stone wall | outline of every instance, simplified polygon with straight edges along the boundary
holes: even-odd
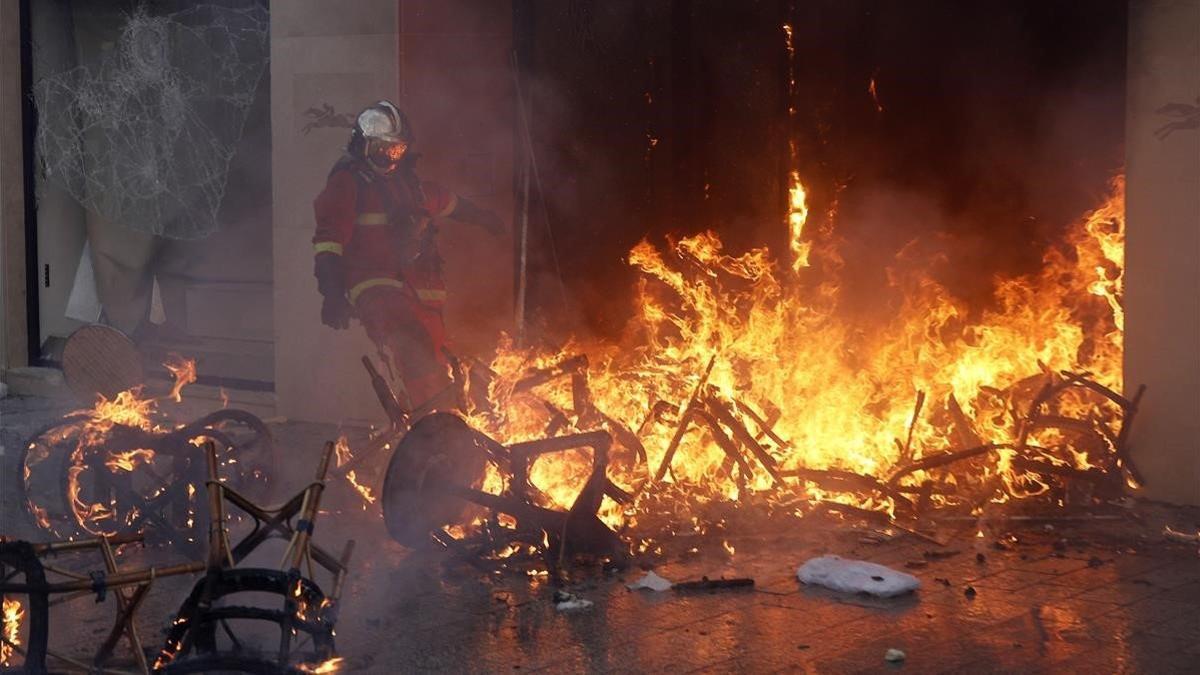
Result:
[[[1132,393],[1141,383],[1148,386],[1130,439],[1137,462],[1147,476],[1146,496],[1172,502],[1200,504],[1200,127],[1200,4],[1194,0],[1135,0],[1131,3],[1128,54],[1127,156],[1126,375],[1126,389]]]

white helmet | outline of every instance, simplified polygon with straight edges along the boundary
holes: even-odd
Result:
[[[393,104],[385,100],[376,103],[362,111],[357,118],[356,129],[365,139],[376,139],[393,142],[411,143],[413,139],[410,127],[404,114]]]
[[[416,140],[405,114],[389,101],[380,101],[365,109],[358,115],[350,147],[351,153],[368,162],[375,170],[385,173],[390,173],[398,167],[406,154],[409,146]]]

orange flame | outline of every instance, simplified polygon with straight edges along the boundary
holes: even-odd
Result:
[[[808,218],[807,194],[805,188],[800,179],[799,171],[792,171],[790,175],[788,221],[790,240],[790,245],[793,256],[793,270],[798,271],[802,268],[809,266],[809,256],[812,244],[803,240],[803,230]]]
[[[155,451],[148,449],[137,449],[126,452],[109,452],[108,457],[105,461],[106,466],[112,473],[125,472],[131,473],[139,466],[143,464],[152,464],[155,456]]]
[[[920,259],[917,245],[903,249],[887,276],[900,301],[893,314],[865,322],[839,314],[839,254],[835,243],[821,243],[822,266],[812,268],[818,284],[798,284],[777,275],[778,266],[766,248],[731,256],[711,231],[674,242],[665,253],[644,240],[631,250],[628,262],[641,272],[635,314],[621,342],[573,341],[555,352],[502,343],[490,367],[497,374],[489,389],[496,413],[472,416],[472,423],[504,444],[544,436],[548,427],[547,403],[568,417],[560,432],[597,428],[595,418],[576,408],[571,385],[564,377],[519,394],[515,385],[532,369],[542,369],[581,352],[589,356],[588,382],[593,406],[639,436],[652,468],[658,467],[708,361],[717,358],[700,397],[727,407],[733,420],[750,431],[783,472],[805,469],[840,469],[885,479],[904,462],[959,447],[964,436],[999,444],[1013,444],[1021,422],[1013,408],[1030,400],[1049,372],[1082,371],[1109,388],[1121,391],[1124,181],[1118,176],[1106,201],[1075,224],[1062,246],[1047,249],[1039,274],[995,279],[993,307],[975,311],[927,273],[931,261]],[[721,499],[773,488],[773,479],[756,464],[748,477],[729,469],[728,456],[709,429],[685,433],[668,479]],[[1006,489],[995,500],[1039,492],[1036,476],[1014,467],[1014,452],[1002,449],[964,473],[919,471],[903,480],[908,487],[936,477],[949,493],[1003,478]],[[557,507],[569,507],[591,468],[585,452],[541,456],[530,469],[531,479]],[[1039,430],[1028,439],[1047,462],[1078,468],[1095,467],[1103,455],[1059,430]],[[793,270],[807,265],[812,244],[801,237],[808,213],[805,188],[794,171],[788,220]],[[813,482],[792,478],[787,483],[803,496],[892,512],[892,499],[824,491]],[[1056,403],[1062,414],[1109,424],[1117,413],[1079,393]],[[646,469],[626,463],[610,467],[614,480],[627,487],[646,483]],[[622,510],[606,500],[601,517],[611,524],[632,522],[638,507]],[[927,396],[920,418],[914,425],[912,400],[918,390]],[[731,422],[723,421],[721,432],[732,435]]]
[[[326,674],[340,671],[344,664],[344,658],[340,657],[333,657],[322,662],[313,664],[302,663],[297,666],[300,671],[305,673],[320,674]]]
[[[869,79],[868,92],[873,102],[877,112],[880,113],[884,112],[884,108],[879,99],[876,80],[874,75]]]
[[[0,666],[5,666],[9,664],[9,660],[16,648],[20,646],[20,627],[25,612],[19,600],[3,597],[0,612],[0,633],[3,637],[3,641],[0,641]]]
[[[170,354],[167,361],[163,364],[173,375],[175,381],[170,396],[177,403],[182,401],[182,389],[189,384],[193,383],[197,380],[196,365],[194,360],[185,358],[177,354]]]
[[[376,499],[369,487],[360,484],[357,480],[356,474],[354,470],[349,470],[346,475],[346,479],[355,490],[359,494],[363,501],[363,509],[366,510],[367,505],[375,503]]]
[[[337,440],[335,444],[335,461],[337,467],[341,467],[352,459],[353,456],[350,448],[346,436],[342,435]]]

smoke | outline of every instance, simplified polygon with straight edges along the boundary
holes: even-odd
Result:
[[[537,130],[566,284],[581,313],[562,311],[553,275],[537,277],[535,298],[554,333],[582,332],[614,337],[628,315],[635,275],[620,259],[642,237],[660,245],[664,237],[714,229],[734,252],[765,245],[786,265],[785,184],[791,141],[801,176],[810,192],[810,236],[838,239],[846,310],[866,317],[896,304],[887,271],[925,271],[977,311],[988,307],[995,279],[1033,273],[1070,224],[1103,199],[1110,178],[1121,170],[1124,96],[1124,5],[1114,1],[1078,7],[1062,2],[1027,5],[993,2],[963,6],[934,2],[892,4],[806,3],[790,12],[770,3],[743,6],[731,13],[717,3],[690,3],[683,11],[663,3],[610,3],[580,13],[574,3],[534,3],[537,50]],[[782,20],[795,29],[795,95],[788,100]]]

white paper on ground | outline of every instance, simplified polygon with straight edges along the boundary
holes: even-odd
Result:
[[[916,577],[878,564],[865,561],[845,559],[835,555],[826,555],[806,561],[798,570],[797,576],[802,583],[825,587],[839,592],[864,593],[880,597],[892,597],[912,592],[920,587],[920,582]]]
[[[562,591],[555,592],[555,606],[558,611],[569,611],[586,609],[593,606],[593,602],[568,592]]]
[[[98,296],[90,250],[90,243],[85,241],[68,300],[65,312],[65,317],[86,323],[95,323],[99,320],[102,308]]]
[[[662,592],[668,590],[672,587],[672,582],[658,575],[652,571],[648,571],[645,576],[633,583],[627,584],[627,588],[631,590],[648,589],[657,592]]]

